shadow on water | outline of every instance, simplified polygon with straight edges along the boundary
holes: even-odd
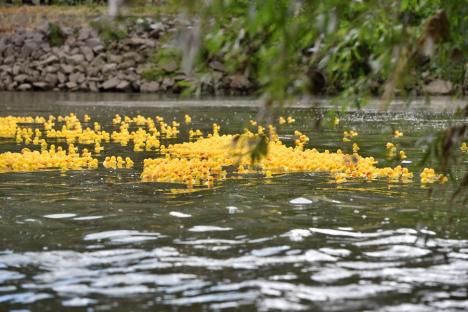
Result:
[[[225,181],[213,188],[187,192],[181,186],[152,183],[140,183],[141,161],[155,153],[138,153],[112,144],[104,145],[107,154],[131,155],[136,165],[133,169],[117,170],[72,171],[62,174],[56,171],[0,174],[0,309],[50,310],[87,309],[99,311],[170,310],[218,310],[239,308],[244,311],[263,310],[372,311],[464,311],[468,309],[468,220],[464,211],[455,209],[449,215],[449,197],[454,188],[452,184],[435,186],[431,196],[418,182],[407,184],[389,184],[385,181],[353,182],[337,185],[325,174],[297,173],[266,179],[255,178]],[[218,102],[191,102],[187,105],[173,106],[173,98],[158,105],[149,105],[155,98],[124,95],[80,95],[7,93],[0,96],[0,115],[88,114],[110,129],[113,114],[163,116],[167,120],[180,119],[188,112],[194,121],[191,127],[209,131],[213,121],[221,124],[224,133],[241,131],[256,114],[255,102],[230,100],[221,110]],[[280,134],[285,141],[292,143],[291,133],[297,129],[308,135],[313,146],[320,149],[350,148],[341,141],[343,130],[354,129],[360,132],[357,141],[363,154],[375,156],[381,165],[397,165],[385,159],[385,145],[393,128],[406,133],[399,141],[409,157],[405,165],[417,174],[423,151],[415,144],[420,137],[446,126],[452,117],[444,111],[400,113],[353,112],[343,117],[339,127],[313,130],[315,112],[303,107],[295,107],[286,112],[296,117],[296,124],[283,127]],[[1,139],[0,151],[21,149],[13,142]],[[92,105],[108,101],[116,105]]]

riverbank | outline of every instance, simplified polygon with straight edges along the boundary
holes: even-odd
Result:
[[[175,14],[149,14],[156,17],[150,17],[140,14],[112,23],[103,18],[102,7],[94,10],[79,8],[75,13],[70,15],[71,10],[59,8],[48,11],[41,11],[36,7],[30,12],[25,8],[24,16],[15,11],[2,13],[2,21],[3,32],[0,32],[0,90],[7,91],[123,92],[136,93],[180,94],[184,92],[221,95],[252,95],[261,89],[261,84],[250,70],[233,71],[219,58],[203,60],[202,72],[188,74],[181,69],[180,56],[173,53],[172,40],[189,32],[190,23],[186,21],[179,21]],[[412,95],[442,95],[463,94],[465,86],[436,77],[429,76],[423,81],[419,82],[411,87]],[[328,95],[335,95],[337,90],[321,71],[310,71],[312,84],[311,89],[313,94]],[[372,93],[378,96],[383,82],[375,81]],[[26,27],[18,27],[14,21],[24,23]]]
[[[32,90],[75,91],[89,91],[93,92],[104,91],[148,92],[165,91],[171,87],[171,83],[146,82],[142,76],[145,70],[152,66],[151,58],[157,48],[160,48],[159,38],[174,30],[172,21],[166,20],[161,20],[157,22],[146,19],[126,25],[124,29],[97,29],[85,24],[80,27],[70,27],[49,23],[44,24],[32,30],[19,29],[12,33],[2,35],[0,39],[0,54],[2,61],[0,65],[0,90],[8,90],[27,91]],[[121,38],[111,38],[120,34]]]

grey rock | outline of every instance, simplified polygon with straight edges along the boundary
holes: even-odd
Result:
[[[8,55],[10,56],[6,56],[3,62],[5,64],[9,64],[14,63],[15,59],[15,56],[13,55]],[[8,47],[7,50],[9,49]]]
[[[93,67],[97,69],[101,69],[106,63],[105,57],[102,55],[97,55],[99,56],[95,57],[91,63],[91,67]]]
[[[80,73],[73,73],[69,75],[69,81],[72,82],[77,83],[79,79],[80,75]]]
[[[136,69],[136,73],[140,75],[144,73],[146,71],[152,68],[152,65],[150,64],[141,64],[143,65],[138,65]]]
[[[84,74],[80,72],[78,75],[77,82],[81,84],[83,84],[85,82],[86,78]]]
[[[79,64],[83,62],[84,62],[85,58],[83,55],[79,54],[75,54],[71,56],[67,59],[71,62],[75,64]]]
[[[140,87],[140,91],[146,93],[153,93],[159,91],[159,89],[160,87],[158,82],[154,81],[150,82],[143,82]]]
[[[131,60],[137,63],[140,63],[144,61],[144,60],[143,56],[139,53],[135,52],[126,52],[123,56],[123,60]]]
[[[61,64],[60,66],[63,72],[67,74],[69,74],[73,72],[74,67],[71,65]]]
[[[38,81],[40,82],[34,82],[33,85],[35,88],[42,89],[46,89],[48,85],[46,82]]]
[[[18,47],[22,46],[23,45],[25,40],[25,36],[24,33],[19,33],[17,32],[13,37],[13,44]]]
[[[87,61],[89,62],[93,60],[94,56],[93,50],[90,47],[86,46],[82,46],[80,49],[84,56]]]
[[[64,73],[60,72],[59,71],[57,75],[58,81],[62,84],[63,84],[67,81],[67,77]]]
[[[146,39],[134,36],[124,43],[128,44],[126,45],[135,46],[140,46],[153,47],[155,46],[155,42],[154,41],[150,39]]]
[[[13,65],[11,69],[11,73],[15,76],[19,75],[20,73],[20,65],[19,67],[16,63],[15,65]]]
[[[27,83],[22,83],[24,84],[20,84],[17,89],[21,91],[26,91],[31,90],[32,86],[31,85]]]
[[[93,66],[90,66],[86,68],[86,74],[89,76],[97,76],[99,72],[99,69],[97,67]]]
[[[128,61],[123,62],[118,66],[120,70],[121,69],[127,69],[135,66],[136,65],[135,61],[131,60],[126,60]]]
[[[51,73],[56,73],[58,69],[57,68],[56,66],[47,66],[45,69],[46,72]]]
[[[161,67],[164,71],[169,73],[173,72],[177,70],[177,64],[175,60],[170,60],[161,66]]]
[[[59,60],[57,56],[53,55],[50,55],[50,56],[46,58],[43,62],[44,65],[48,65],[56,62]]]
[[[52,52],[50,51],[52,50],[48,42],[42,42],[40,46],[40,49],[46,53]]]
[[[91,29],[87,27],[84,27],[80,29],[78,36],[78,40],[83,41],[91,37]]]
[[[116,88],[120,83],[121,82],[118,78],[114,77],[106,81],[102,84],[102,88],[105,90],[108,90]]]
[[[12,91],[16,89],[17,83],[16,81],[13,82],[7,85],[7,90]]]
[[[20,53],[23,58],[26,58],[30,56],[35,52],[39,50],[39,44],[34,41],[28,40],[26,40],[21,50],[21,53]]]
[[[454,91],[454,87],[453,84],[449,81],[445,81],[440,79],[437,79],[424,86],[424,91],[430,94],[450,94]]]
[[[175,75],[174,78],[175,81],[182,81],[187,80],[187,76],[184,74],[177,74],[179,75]]]
[[[1,57],[3,53],[7,48],[6,38],[0,38],[0,57]]]
[[[128,90],[130,86],[130,83],[128,81],[124,80],[122,80],[116,87],[116,89],[121,91]]]
[[[250,87],[251,85],[249,80],[243,75],[239,74],[229,75],[230,86],[231,88],[236,89],[245,89]]]
[[[108,63],[110,64],[105,64],[102,68],[102,72],[104,73],[108,73],[116,69],[117,69],[117,64],[113,63]]]
[[[29,76],[25,74],[21,74],[14,77],[15,82],[16,81],[20,83],[21,83],[27,80]]]
[[[93,92],[98,92],[99,90],[95,81],[89,81],[88,84],[88,89]]]
[[[107,60],[111,63],[117,63],[117,64],[122,62],[123,58],[123,57],[119,55],[115,55],[111,54],[107,56]]]
[[[98,54],[103,52],[104,50],[104,46],[102,45],[97,45],[92,48],[94,52]]]
[[[169,77],[165,77],[162,82],[162,84],[161,84],[163,89],[165,90],[169,89],[173,87],[175,83],[174,79],[173,79]]]
[[[225,64],[223,64],[218,61],[213,61],[209,63],[209,66],[213,69],[220,72],[225,72],[226,70],[225,66],[223,65]]]
[[[57,75],[52,73],[49,73],[44,77],[45,83],[46,81],[49,86],[53,86],[57,85],[58,81]]]
[[[69,90],[76,89],[78,87],[77,83],[73,82],[69,81],[71,82],[69,82],[65,84],[67,89],[71,89]]]
[[[102,45],[101,40],[99,38],[95,37],[93,38],[91,38],[86,41],[86,45],[89,47],[94,49],[96,47]]]

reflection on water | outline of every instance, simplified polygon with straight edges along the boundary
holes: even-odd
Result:
[[[64,310],[78,308],[99,311],[169,310],[171,305],[177,310],[218,310],[238,308],[242,310],[395,311],[466,311],[468,307],[468,220],[464,211],[448,201],[454,185],[437,186],[431,195],[417,183],[406,185],[399,184],[351,182],[338,187],[324,174],[291,174],[268,179],[229,180],[213,189],[188,193],[174,185],[140,183],[141,160],[149,156],[145,151],[135,158],[135,169],[115,171],[101,168],[96,171],[72,171],[64,175],[53,171],[34,173],[7,173],[0,176],[0,310]],[[297,124],[280,134],[284,137],[295,128],[310,136],[312,144],[320,149],[343,147],[341,140],[343,129],[354,128],[359,132],[358,142],[364,155],[375,155],[383,165],[396,165],[385,160],[385,144],[393,127],[406,133],[401,142],[408,156],[407,166],[417,172],[422,151],[416,143],[420,137],[449,123],[446,115],[403,114],[387,115],[369,114],[365,123],[361,112],[344,117],[342,128],[313,130],[315,112],[305,109],[294,109]],[[206,131],[214,120],[225,125],[223,131],[239,131],[256,112],[253,108],[229,108],[193,107],[181,109],[155,108],[93,107],[86,103],[76,106],[28,104],[25,111],[9,102],[1,114],[41,114],[90,113],[99,120],[108,120],[115,113],[162,115],[169,119],[191,113],[195,127]],[[14,143],[3,140],[0,144],[0,151],[18,149]],[[114,155],[118,148],[110,145],[105,150]],[[466,161],[459,170],[466,170]]]

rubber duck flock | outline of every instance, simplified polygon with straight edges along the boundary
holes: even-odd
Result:
[[[161,139],[177,138],[181,131],[180,123],[176,121],[166,123],[163,117],[146,117],[139,115],[134,117],[115,115],[112,121],[114,130],[110,133],[104,130],[99,122],[92,122],[92,118],[87,114],[80,120],[74,113],[65,116],[31,117],[8,116],[0,118],[0,140],[14,139],[17,145],[28,145],[19,152],[5,152],[0,154],[0,173],[13,172],[29,172],[45,170],[90,170],[99,168],[99,158],[103,158],[102,167],[109,169],[130,169],[134,167],[134,161],[129,157],[114,155],[102,155],[104,151],[103,144],[118,144],[122,147],[132,146],[134,152],[144,152],[154,153],[155,158],[144,159],[141,182],[183,183],[189,188],[202,186],[213,187],[217,182],[230,178],[240,178],[253,174],[270,178],[276,175],[297,172],[320,172],[330,174],[333,183],[343,183],[353,179],[370,180],[387,179],[389,183],[409,183],[413,181],[413,173],[401,165],[379,168],[374,157],[364,157],[359,154],[360,149],[357,143],[352,143],[352,153],[345,153],[339,149],[335,152],[327,150],[320,152],[314,148],[306,148],[310,138],[299,131],[294,131],[294,146],[288,146],[279,139],[276,129],[273,125],[261,126],[251,119],[249,128],[238,134],[220,134],[221,126],[213,123],[212,132],[206,135],[199,129],[189,129],[193,118],[188,115],[184,116],[189,141],[183,143],[163,145]],[[436,173],[432,168],[424,168],[420,175],[420,182],[423,186],[432,183],[445,183],[448,177]],[[251,150],[263,139],[266,146],[267,155],[252,163]],[[399,151],[394,143],[388,142],[386,146],[388,159],[399,157],[401,161],[407,157],[404,150]],[[343,132],[343,142],[351,142],[358,134],[355,130]],[[278,126],[295,123],[295,119],[289,116],[278,118]],[[393,138],[403,137],[403,133],[397,130],[392,133]],[[467,153],[468,149],[465,141],[460,147],[461,152]],[[339,124],[339,119],[335,118],[334,125]]]

